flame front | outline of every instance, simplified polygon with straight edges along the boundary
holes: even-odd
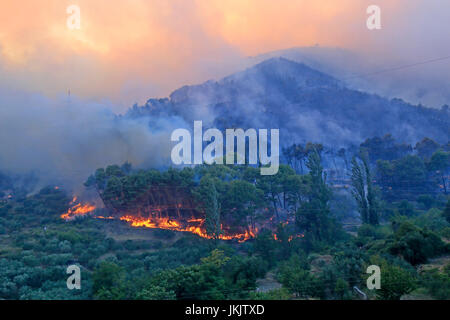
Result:
[[[70,204],[71,206],[66,212],[61,215],[61,219],[62,218],[66,220],[70,220],[73,219],[78,216],[84,216],[94,211],[96,208],[95,206],[87,203],[88,204],[82,204],[81,202],[77,203],[77,197],[75,196],[72,200]]]
[[[150,218],[144,218],[131,215],[127,215],[120,217],[120,220],[128,222],[133,227],[140,227],[171,230],[176,231],[189,232],[197,235],[201,237],[209,239],[213,238],[212,236],[208,235],[204,226],[205,219],[198,218],[196,219],[190,219],[185,223],[179,222],[173,219],[167,217],[163,218],[154,217]],[[70,208],[64,213],[60,217],[65,220],[71,220],[76,217],[85,216],[93,212],[97,206],[87,203],[78,202],[76,195],[70,203]],[[255,237],[258,230],[256,227],[254,230],[250,229],[242,233],[228,234],[224,232],[217,237],[222,240],[231,240],[235,239],[242,242]],[[98,219],[106,219],[110,220],[115,219],[115,217],[109,216],[93,216]]]
[[[136,217],[131,215],[125,215],[120,218],[120,220],[128,222],[133,227],[139,227],[154,228],[193,233],[201,237],[209,239],[213,238],[212,236],[208,235],[204,226],[205,219],[191,219],[187,221],[193,225],[182,226],[179,222],[172,219],[166,218],[159,218],[155,217],[149,218]],[[255,230],[247,229],[244,233],[228,234],[224,233],[219,235],[218,238],[222,240],[230,240],[237,239],[240,243],[255,237],[258,230],[256,227]]]
[[[178,221],[169,217],[154,216],[146,218],[129,214],[119,218],[122,221],[128,222],[131,227],[141,227],[185,232],[189,232],[197,235],[203,238],[212,239],[213,237],[206,232],[205,223],[205,218],[194,218]],[[92,204],[79,202],[76,196],[75,196],[70,203],[70,207],[65,213],[61,214],[61,218],[67,220],[71,220],[76,217],[85,216],[92,213],[96,210],[96,206]],[[238,240],[238,242],[243,242],[256,237],[258,232],[258,228],[247,227],[244,233],[240,232],[232,233],[228,230],[224,230],[221,225],[222,232],[217,238],[221,240]],[[112,216],[93,215],[94,218],[99,219],[113,220],[118,218]],[[287,241],[290,242],[296,238],[302,238],[303,234],[297,234],[288,238]],[[272,235],[273,239],[277,241],[281,241],[275,231]],[[288,222],[283,223],[285,226]],[[269,219],[272,221],[273,217]]]

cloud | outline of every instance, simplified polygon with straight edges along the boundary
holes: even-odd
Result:
[[[78,187],[97,168],[113,164],[121,164],[127,161],[132,163],[135,167],[160,167],[169,164],[171,147],[170,134],[175,128],[187,126],[177,117],[168,117],[131,119],[117,116],[111,112],[112,106],[111,102],[95,103],[71,97],[70,101],[65,98],[49,99],[39,94],[28,94],[23,92],[5,91],[0,90],[0,144],[2,148],[0,155],[0,168],[7,173],[22,174],[35,173],[41,186],[50,183],[62,184],[68,187]],[[149,126],[150,119],[154,124]]]
[[[235,50],[219,39],[212,38],[204,29],[196,15],[196,6],[194,1],[145,1],[141,0],[127,1],[74,1],[81,9],[81,30],[69,30],[66,26],[66,12],[67,2],[46,0],[30,1],[25,6],[16,2],[2,3],[0,13],[1,26],[0,31],[1,57],[2,73],[0,77],[0,83],[14,85],[21,88],[31,89],[50,95],[66,92],[69,88],[78,95],[91,98],[108,97],[122,105],[122,110],[130,105],[132,96],[139,95],[133,99],[142,100],[143,91],[148,96],[167,94],[177,86],[205,77],[205,73],[228,67],[224,59],[239,55]]]
[[[3,0],[0,5],[0,144],[3,148],[0,154],[0,168],[15,172],[26,172],[33,169],[48,181],[67,176],[66,183],[81,183],[95,168],[128,160],[138,165],[160,165],[170,147],[160,141],[168,141],[172,129],[187,126],[178,118],[159,118],[158,130],[150,131],[147,118],[139,121],[116,117],[114,112],[123,112],[135,102],[144,102],[148,97],[166,96],[177,87],[224,76],[247,67],[257,61],[248,57],[274,50],[301,46],[341,47],[357,54],[358,64],[350,68],[348,61],[342,65],[357,74],[450,55],[450,21],[447,17],[450,5],[437,0],[376,0],[382,11],[382,31],[369,31],[366,27],[366,7],[374,1],[362,0],[324,0],[320,1],[298,0],[173,0],[169,1],[151,0],[29,0],[25,2]],[[361,89],[381,92],[388,96],[400,96],[411,102],[421,102],[435,106],[449,102],[450,60],[360,80]],[[68,30],[66,7],[74,3],[81,8],[81,30]],[[71,103],[66,102],[68,89],[72,94]],[[333,54],[325,58],[325,62],[335,59]],[[310,119],[299,117],[298,121],[307,123]],[[310,127],[313,133],[319,129]]]
[[[247,56],[290,47],[315,45],[341,47],[364,53],[366,58],[383,67],[402,61],[413,61],[441,55],[450,51],[448,41],[450,21],[446,17],[450,4],[435,0],[425,1],[416,0],[376,1],[382,9],[382,30],[374,32],[366,29],[366,8],[373,1],[347,0],[336,1],[274,0],[174,0],[170,1],[148,0],[119,0],[112,2],[108,0],[30,0],[25,3],[14,1],[3,1],[0,7],[0,84],[54,96],[69,90],[84,98],[97,99],[107,97],[115,102],[116,111],[122,111],[136,101],[141,102],[152,96],[165,96],[180,86],[220,77],[240,69],[248,63]],[[69,30],[66,26],[66,7],[73,3],[81,8],[81,30]]]

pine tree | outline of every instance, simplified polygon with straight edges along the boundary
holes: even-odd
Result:
[[[221,233],[220,216],[220,205],[218,197],[218,193],[214,183],[212,183],[210,196],[209,203],[209,210],[207,210],[206,219],[205,224],[207,233],[215,239],[219,237]]]
[[[323,241],[329,239],[332,232],[333,222],[330,216],[329,199],[330,201],[330,191],[326,183],[326,175],[324,178],[323,169],[320,157],[318,153],[314,151],[309,154],[306,164],[309,170],[309,175],[311,178],[311,188],[308,202],[303,203],[297,212],[297,225],[303,230],[311,234],[315,240]]]
[[[220,216],[220,205],[219,196],[213,179],[209,177],[205,177],[201,179],[198,191],[196,192],[197,198],[201,200],[201,208],[205,213],[205,225],[207,234],[213,238],[218,239],[221,233]]]

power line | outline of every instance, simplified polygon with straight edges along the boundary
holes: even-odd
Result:
[[[350,76],[346,78],[342,79],[343,81],[355,78],[360,78],[377,75],[380,74],[409,68],[417,66],[426,64],[445,60],[450,59],[450,55],[446,56],[429,60],[427,60],[410,64],[395,67],[387,69],[377,71],[365,74]]]

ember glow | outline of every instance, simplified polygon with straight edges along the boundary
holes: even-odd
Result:
[[[128,222],[131,227],[141,227],[157,229],[162,229],[175,231],[188,232],[195,234],[203,238],[212,239],[213,237],[207,234],[204,224],[206,219],[197,218],[193,218],[183,222],[166,217],[151,217],[147,218],[131,215],[124,215],[118,220]],[[61,214],[61,218],[65,220],[72,220],[78,217],[83,217],[93,213],[97,206],[87,203],[79,202],[75,195],[70,203],[70,208],[65,213]],[[231,234],[225,231],[219,236],[219,239],[224,240],[238,240],[240,243],[250,239],[255,238],[259,228],[250,228],[243,233],[235,233]],[[97,219],[110,220],[118,219],[112,216],[93,215],[93,217]]]
[[[70,220],[73,219],[78,216],[84,216],[88,214],[93,212],[96,208],[95,206],[88,203],[83,204],[83,203],[77,201],[77,197],[75,196],[70,203],[70,207],[65,213],[61,215],[61,219],[62,218],[66,220]]]
[[[120,220],[128,222],[132,227],[140,227],[153,228],[177,231],[185,232],[189,232],[197,235],[203,238],[211,239],[213,237],[207,234],[206,229],[204,226],[205,219],[193,219],[187,220],[188,224],[184,226],[180,223],[172,219],[166,218],[159,218],[155,217],[149,218],[136,217],[131,215],[126,215],[120,218]],[[250,227],[248,231],[247,229],[244,233],[228,234],[225,232],[217,237],[222,240],[232,240],[237,239],[240,243],[255,237],[258,231],[256,227],[253,231]]]
[[[92,215],[93,219],[114,220],[116,219],[127,222],[131,227],[138,228],[162,229],[167,230],[192,233],[206,239],[211,239],[214,237],[207,234],[205,224],[205,218],[200,218],[182,219],[178,220],[174,218],[161,216],[161,212],[159,210],[156,214],[149,217],[144,217],[137,215],[130,214],[122,215],[119,219],[115,216]],[[66,212],[61,215],[61,219],[72,220],[78,217],[84,217],[93,213],[97,208],[94,204],[79,202],[76,195],[70,203],[70,207]],[[240,243],[255,238],[259,231],[258,227],[254,227],[248,226],[244,232],[231,232],[221,225],[222,232],[217,238],[221,240],[236,240]],[[297,238],[303,238],[305,235],[300,234],[293,236],[289,236],[288,243]],[[275,241],[281,241],[275,232],[271,235]],[[288,220],[282,224],[284,225],[288,224]],[[272,221],[273,217],[268,220]]]
[[[290,242],[294,240],[295,239],[299,238],[303,238],[305,236],[302,234],[298,234],[296,235],[292,235],[288,237],[287,241]],[[282,240],[277,237],[279,236],[275,233],[273,233],[273,238],[275,241],[279,241],[282,242]]]
[[[139,0],[94,1],[86,0],[68,1],[46,0],[29,0],[25,1],[1,1],[0,20],[0,63],[3,72],[0,82],[52,95],[67,91],[68,82],[81,97],[98,99],[107,97],[122,104],[116,108],[148,99],[149,90],[155,96],[164,96],[180,85],[190,82],[198,82],[222,76],[246,61],[246,57],[281,49],[315,45],[361,50],[365,48],[376,57],[381,56],[385,59],[402,49],[401,59],[413,50],[422,52],[418,56],[428,56],[422,51],[437,50],[448,52],[446,41],[440,41],[442,30],[448,30],[448,1],[389,0],[377,0],[389,24],[381,33],[369,33],[365,25],[366,9],[370,2],[357,0],[324,0],[320,1],[290,0],[269,1],[265,0],[228,1],[212,0],[177,1]],[[67,6],[72,3],[78,5],[81,11],[81,30],[67,29]],[[390,45],[397,50],[380,50]],[[86,78],[93,79],[87,83]]]

